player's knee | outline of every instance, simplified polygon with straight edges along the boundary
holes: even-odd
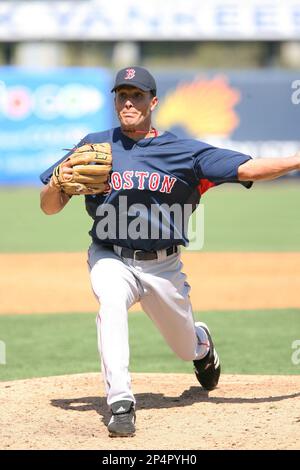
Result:
[[[126,308],[126,300],[124,299],[112,299],[100,298],[100,306],[102,310],[107,310],[107,309],[111,310],[111,309],[115,310]]]
[[[126,302],[127,293],[126,293],[125,289],[118,289],[117,291],[110,286],[110,288],[106,289],[105,287],[101,285],[102,286],[96,285],[93,289],[98,299],[101,304],[114,303],[122,303]]]
[[[105,311],[109,310],[109,311],[113,310],[114,311],[123,310],[128,308],[128,299],[126,295],[119,295],[115,296],[111,296],[101,295],[99,298],[100,306],[100,310]]]

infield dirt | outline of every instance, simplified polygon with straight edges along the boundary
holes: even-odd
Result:
[[[110,439],[105,428],[109,417],[100,373],[92,373],[5,382],[0,382],[0,401],[6,405],[2,407],[0,417],[1,449],[195,449],[300,449],[300,410],[298,405],[300,396],[300,376],[238,376],[222,375],[218,389],[208,394],[200,388],[193,374],[132,374],[133,390],[137,399],[137,435],[132,438]],[[191,298],[195,310],[211,310],[300,307],[300,253],[184,253],[183,258],[184,270],[192,287]],[[0,313],[43,313],[96,311],[98,307],[90,288],[85,253],[50,253],[46,254],[0,254]]]
[[[106,427],[109,417],[100,374],[93,373],[0,383],[0,401],[5,404],[0,411],[1,449],[170,449],[300,449],[300,410],[298,406],[300,394],[300,376],[240,376],[222,375],[218,388],[209,394],[200,388],[193,374],[132,374],[133,389],[137,400],[137,432],[134,438],[109,438]]]
[[[300,308],[300,252],[276,253],[197,253],[187,252],[182,255],[185,272],[192,287],[191,298],[194,310],[234,310],[266,308]],[[81,312],[91,312],[99,310],[91,290],[85,253],[42,253],[40,254],[0,254],[0,314],[29,313]],[[132,310],[141,310],[138,303]]]

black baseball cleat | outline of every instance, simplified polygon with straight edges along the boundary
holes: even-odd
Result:
[[[131,437],[135,435],[135,420],[136,420],[134,403],[128,400],[123,400],[116,402],[111,405],[111,411],[112,415],[108,425],[109,437]]]
[[[199,360],[193,360],[194,367],[194,371],[197,379],[202,386],[205,390],[210,391],[217,387],[221,371],[221,368],[219,358],[214,346],[209,330],[206,324],[201,322],[196,322],[195,325],[203,328],[207,334],[209,341],[210,347],[209,351],[205,357]]]

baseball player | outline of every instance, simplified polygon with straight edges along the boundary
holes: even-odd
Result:
[[[133,436],[135,432],[135,413],[136,401],[132,391],[129,370],[128,309],[139,300],[143,309],[153,321],[172,350],[184,361],[193,361],[196,378],[205,390],[213,390],[218,384],[221,369],[219,359],[207,324],[195,322],[189,295],[190,287],[182,270],[180,247],[188,244],[185,222],[198,204],[203,193],[210,187],[227,182],[240,183],[247,188],[251,187],[253,181],[273,179],[300,168],[300,157],[253,159],[248,155],[233,151],[214,147],[206,143],[191,139],[180,139],[169,132],[161,132],[153,127],[151,116],[158,104],[156,81],[148,71],[140,67],[129,67],[118,71],[112,91],[115,95],[115,110],[120,123],[119,127],[87,135],[78,144],[75,151],[81,155],[80,165],[74,165],[73,150],[43,173],[41,179],[45,186],[41,192],[41,209],[47,214],[54,214],[62,210],[74,194],[85,194],[85,208],[94,221],[90,233],[92,241],[88,251],[88,261],[92,289],[100,304],[100,309],[96,320],[99,350],[108,403],[111,413],[108,429],[110,436]],[[98,155],[95,150],[97,145],[103,145],[107,154],[111,151],[111,164],[97,181],[89,177],[78,176],[81,168],[96,171]],[[82,164],[89,148],[94,157],[88,165]],[[65,181],[71,181],[76,186],[70,192]]]

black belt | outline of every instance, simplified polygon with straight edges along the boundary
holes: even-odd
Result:
[[[152,251],[134,250],[127,248],[123,247],[121,250],[120,256],[126,258],[130,258],[136,260],[153,260],[158,258],[158,254],[157,251]],[[178,252],[178,247],[176,246],[171,246],[165,250],[167,256],[171,255]]]

